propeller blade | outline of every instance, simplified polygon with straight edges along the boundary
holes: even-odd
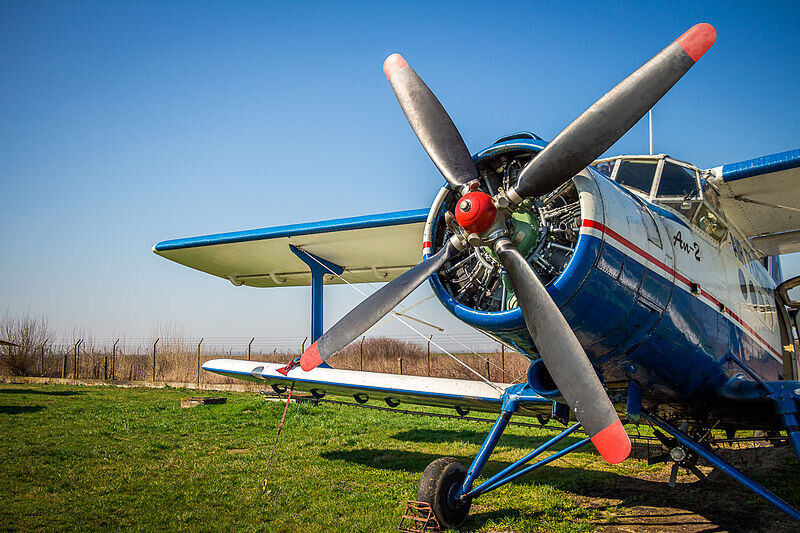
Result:
[[[669,481],[669,486],[674,488],[676,485],[677,478],[679,466],[676,462],[672,466]]]
[[[509,196],[516,202],[530,196],[539,196],[548,193],[567,181],[601,155],[637,123],[700,58],[716,40],[716,30],[710,24],[700,23],[691,28],[606,94],[570,124],[531,161],[521,172],[516,186],[509,191]]]
[[[508,239],[501,239],[496,246],[496,251],[510,278],[529,332],[550,374],[573,413],[585,429],[602,457],[610,463],[618,463],[627,458],[631,450],[631,443],[618,416],[581,345],[567,322],[530,265]]]
[[[383,70],[408,121],[422,145],[447,182],[456,188],[478,177],[476,166],[460,134],[442,105],[428,87],[400,54],[394,53],[384,61]]]
[[[303,370],[308,371],[316,367],[361,335],[388,313],[432,274],[438,271],[450,258],[458,248],[449,240],[442,249],[427,260],[420,263],[393,280],[371,295],[354,308],[327,331],[301,355],[300,364]]]

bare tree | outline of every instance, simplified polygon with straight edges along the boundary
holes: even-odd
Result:
[[[0,337],[14,343],[18,346],[0,346],[0,370],[7,374],[22,376],[32,375],[43,349],[49,349],[54,337],[46,316],[32,316],[28,313],[18,316],[6,313],[0,321]]]

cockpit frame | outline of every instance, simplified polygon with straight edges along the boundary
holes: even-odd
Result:
[[[669,209],[696,226],[717,243],[721,243],[727,234],[727,223],[719,208],[718,193],[714,187],[705,177],[705,172],[692,164],[672,158],[666,154],[654,155],[625,155],[599,159],[592,164],[595,168],[608,177],[649,202]],[[671,187],[668,194],[659,194],[663,189]],[[651,182],[649,165],[654,165]]]

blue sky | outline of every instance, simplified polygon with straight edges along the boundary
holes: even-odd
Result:
[[[442,180],[409,128],[382,73],[382,59],[399,50],[440,97],[473,152],[506,133],[528,129],[550,139],[606,91],[692,25],[706,20],[719,30],[716,45],[655,108],[655,149],[705,167],[795,148],[800,144],[798,2],[628,2],[491,2],[270,3],[266,2],[4,2],[0,3],[0,178],[4,195],[0,215],[0,312],[46,314],[60,336],[82,331],[100,338],[149,336],[156,323],[176,323],[189,335],[220,338],[305,336],[309,329],[309,289],[247,289],[182,267],[151,254],[151,245],[164,239],[429,206]],[[329,326],[360,299],[350,287],[327,288],[326,322]],[[608,154],[647,152],[646,120],[609,150]],[[420,306],[421,314],[453,331],[466,332],[433,301]],[[383,326],[382,332],[406,334],[401,325]],[[407,300],[411,304],[429,293],[425,286]],[[800,272],[800,261],[791,257],[786,269]]]

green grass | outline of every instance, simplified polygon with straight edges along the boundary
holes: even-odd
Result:
[[[490,426],[482,423],[428,418],[329,405],[291,405],[275,458],[267,464],[284,404],[249,393],[227,393],[228,403],[180,410],[179,399],[197,392],[171,389],[130,389],[21,385],[0,385],[0,529],[84,530],[88,529],[298,531],[395,531],[406,500],[414,498],[419,475],[428,463],[442,455],[454,456],[469,465]],[[628,482],[630,475],[653,475],[664,468],[630,460],[622,467],[607,466],[590,448],[585,449],[476,500],[465,529],[479,531],[593,531],[598,520],[607,520],[627,511],[615,505],[586,510],[574,502],[588,495],[603,496],[604,488]],[[493,473],[552,436],[553,430],[509,427],[486,470]],[[764,508],[760,502],[747,500],[750,511]],[[564,438],[564,446],[581,437]],[[635,494],[625,502],[636,504]]]

